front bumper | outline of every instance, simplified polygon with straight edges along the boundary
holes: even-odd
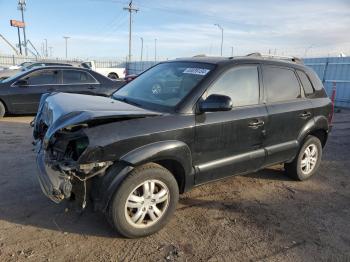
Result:
[[[42,190],[45,195],[49,198],[56,203],[60,203],[63,199],[69,197],[67,192],[70,192],[72,186],[71,185],[69,177],[67,175],[55,170],[47,163],[45,151],[41,150],[38,152],[36,160],[37,166],[37,176]],[[62,192],[66,192],[65,194]]]

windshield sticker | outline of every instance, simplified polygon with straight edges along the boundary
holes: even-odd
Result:
[[[206,75],[210,70],[209,69],[195,68],[186,68],[183,73],[186,74],[202,75]]]

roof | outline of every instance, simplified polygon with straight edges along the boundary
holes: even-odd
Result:
[[[260,62],[270,63],[278,65],[281,65],[297,67],[304,67],[300,59],[292,57],[280,57],[268,56],[264,56],[258,53],[255,53],[247,56],[225,57],[221,57],[207,56],[203,55],[185,58],[179,58],[171,61],[177,61],[196,62],[216,64],[239,63],[262,63]]]

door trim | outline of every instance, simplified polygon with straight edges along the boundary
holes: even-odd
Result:
[[[200,173],[209,171],[215,169],[233,165],[238,163],[247,161],[249,160],[254,161],[254,159],[256,159],[266,157],[266,153],[264,149],[262,148],[252,151],[251,151],[244,153],[223,158],[212,161],[199,165],[195,166],[196,169],[199,170],[199,175],[201,174]]]

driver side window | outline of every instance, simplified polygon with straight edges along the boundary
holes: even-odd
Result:
[[[53,84],[58,84],[58,71],[56,70],[38,70],[22,78],[21,80],[26,82],[26,85],[45,85],[50,84],[55,85]]]
[[[258,65],[252,65],[246,66],[234,67],[228,70],[222,74],[210,88],[207,93],[207,97],[213,94],[230,96],[234,107],[254,105],[259,103],[259,88]]]

